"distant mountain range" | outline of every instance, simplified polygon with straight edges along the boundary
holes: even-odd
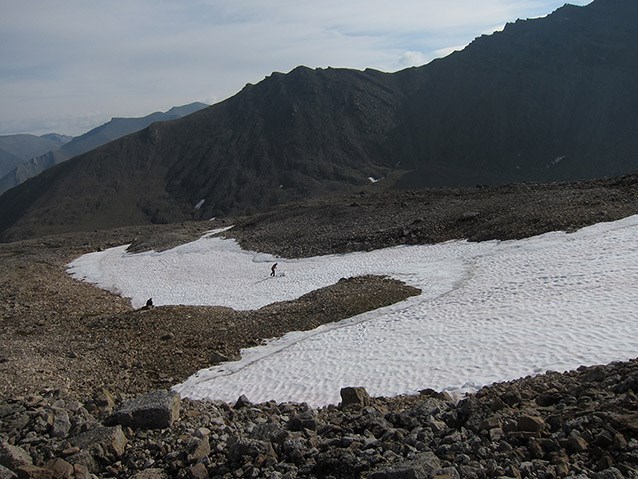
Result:
[[[187,105],[174,107],[165,112],[155,112],[141,118],[114,118],[108,122],[80,136],[73,138],[55,134],[50,134],[35,138],[52,142],[47,148],[40,148],[28,156],[22,155],[23,159],[5,171],[0,168],[0,194],[53,166],[80,154],[85,153],[109,142],[145,128],[154,122],[171,120],[183,117],[208,106],[203,103],[196,102]],[[31,135],[12,135],[12,137],[32,137]],[[0,155],[2,152],[2,137],[0,137]]]
[[[26,134],[5,135],[0,136],[0,178],[23,162],[51,150],[56,150],[72,139],[72,137],[53,133],[41,136]]]
[[[248,85],[232,98],[176,121],[160,122],[59,165],[0,196],[0,231],[5,240],[45,233],[153,222],[157,223],[206,218],[267,207],[312,195],[358,190],[369,185],[374,189],[580,179],[622,174],[638,169],[638,28],[638,3],[634,0],[596,0],[586,7],[564,6],[547,17],[508,24],[502,32],[478,38],[464,50],[422,66],[391,74],[370,70],[296,68],[288,74],[275,73],[256,85]]]

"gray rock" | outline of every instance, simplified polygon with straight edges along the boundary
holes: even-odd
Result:
[[[433,478],[440,479],[460,479],[460,475],[458,471],[455,467],[449,467],[438,470],[434,473]]]
[[[265,441],[269,441],[275,444],[279,444],[286,440],[290,435],[290,433],[281,427],[273,423],[257,424],[250,434],[250,438],[253,439]]]
[[[451,395],[444,391],[439,392],[434,390],[430,388],[425,388],[427,389],[419,390],[419,394],[423,396],[429,397],[447,402],[452,402],[454,401]]]
[[[460,220],[465,221],[471,220],[475,219],[480,216],[480,213],[476,211],[467,211],[461,214]]]
[[[385,469],[381,471],[374,472],[368,476],[371,479],[416,479],[419,477],[415,469],[411,467],[405,466],[399,466]]]
[[[628,445],[628,444],[623,434],[619,433],[615,433],[614,435],[613,442],[613,447],[620,450],[625,449]]]
[[[306,411],[292,417],[289,421],[287,425],[288,429],[292,431],[301,431],[305,429],[316,430],[317,426],[315,413],[312,411]]]
[[[204,464],[202,463],[198,463],[190,468],[189,471],[189,477],[193,479],[206,479],[209,477],[208,472]]]
[[[588,443],[584,438],[577,436],[571,436],[568,440],[568,449],[572,452],[576,453],[585,451],[588,447]]]
[[[551,406],[558,403],[563,398],[562,394],[554,389],[541,393],[536,397],[535,401],[539,406],[546,407]]]
[[[6,429],[10,430],[19,431],[23,429],[28,425],[30,420],[28,415],[23,412],[13,415],[11,418],[3,419]]]
[[[205,438],[195,440],[195,444],[193,448],[191,453],[188,454],[187,459],[189,463],[194,463],[209,455],[211,451],[210,445],[208,437],[203,437]]]
[[[500,417],[498,416],[490,416],[482,421],[479,427],[479,430],[489,430],[495,428],[500,428],[502,425],[502,421]]]
[[[250,407],[252,404],[248,398],[244,395],[241,395],[238,399],[233,407],[235,408],[233,409],[241,409],[246,407]]]
[[[447,430],[448,428],[447,424],[444,422],[436,419],[432,419],[432,420],[428,422],[428,424],[432,430],[436,433],[441,433]]]
[[[89,452],[95,458],[106,461],[113,460],[119,457],[124,453],[127,442],[126,436],[124,434],[121,427],[118,425],[113,427],[100,426],[74,437],[69,439],[71,444]],[[70,463],[73,456],[66,458]],[[91,464],[85,464],[90,470]]]
[[[18,404],[12,404],[2,403],[0,406],[0,419],[3,419],[18,413],[24,412],[24,408]]]
[[[598,473],[593,476],[597,479],[624,479],[624,477],[621,471],[614,467],[610,467],[610,468],[604,470]]]
[[[16,479],[17,475],[12,471],[4,466],[0,465],[0,479]]]
[[[362,407],[370,405],[370,397],[364,387],[347,387],[341,389],[340,393],[342,401],[341,406],[344,407],[352,406],[353,405]]]
[[[106,414],[110,414],[113,410],[115,406],[115,399],[111,393],[107,390],[103,389],[100,394],[97,395],[94,399],[94,401],[99,410]]]
[[[614,437],[609,431],[603,430],[598,434],[594,440],[594,444],[602,448],[607,448],[614,443]]]
[[[212,365],[216,365],[223,362],[227,362],[231,360],[230,359],[229,357],[217,351],[212,351],[210,354],[210,361]]]
[[[116,424],[134,429],[163,429],[171,426],[179,416],[180,396],[173,391],[159,390],[138,397],[129,401],[124,402],[108,419],[107,424]]]
[[[494,428],[489,430],[489,436],[491,441],[497,442],[501,441],[504,437],[504,433],[502,429],[500,428]]]
[[[79,452],[66,457],[66,461],[73,465],[76,471],[76,475],[78,475],[77,471],[83,468],[93,473],[100,473],[100,466],[98,462],[88,451],[83,450]]]
[[[394,466],[376,471],[369,475],[369,479],[427,479],[431,478],[434,472],[441,469],[441,463],[438,457],[432,452],[420,453],[413,459]]]
[[[67,436],[71,428],[71,423],[67,411],[63,409],[55,409],[53,415],[54,413],[53,425],[52,423],[50,434],[54,437],[58,437],[62,438]]]
[[[81,464],[74,464],[73,466],[75,479],[95,479],[96,476],[92,475],[87,467]]]
[[[72,478],[75,474],[74,466],[63,459],[59,458],[55,458],[47,462],[44,467],[51,472],[55,478]]]
[[[232,436],[228,442],[228,457],[231,463],[243,465],[245,458],[249,458],[253,459],[260,455],[275,457],[275,453],[270,442],[247,439]]]
[[[168,479],[169,477],[167,473],[163,469],[159,468],[150,468],[143,471],[139,472],[132,477],[132,479]]]
[[[539,432],[545,429],[546,427],[545,421],[540,417],[527,415],[523,415],[517,419],[517,427],[519,431],[530,432]]]
[[[0,441],[0,465],[12,470],[16,470],[20,466],[33,464],[32,456],[22,448],[18,446],[14,446],[5,441]]]
[[[39,467],[32,465],[22,465],[17,469],[18,477],[20,479],[53,479],[54,477],[52,471]]]

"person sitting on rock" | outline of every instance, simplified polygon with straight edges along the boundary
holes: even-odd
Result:
[[[149,298],[146,303],[144,307],[140,308],[143,310],[148,310],[153,308],[154,307],[152,299],[153,298]]]

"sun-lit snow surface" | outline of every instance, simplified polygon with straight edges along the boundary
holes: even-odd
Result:
[[[294,332],[267,345],[242,351],[243,360],[203,370],[174,388],[184,397],[235,400],[243,393],[251,400],[304,401],[316,405],[339,402],[340,387],[363,385],[373,396],[410,393],[427,387],[455,392],[473,390],[485,384],[551,370],[565,369],[638,357],[638,215],[620,221],[595,225],[571,234],[557,232],[519,241],[472,243],[458,241],[429,246],[401,246],[372,252],[289,260],[243,251],[232,241],[208,237],[163,253],[126,254],[123,247],[83,256],[69,266],[74,275],[130,297],[138,307],[150,296],[156,304],[222,304],[244,310],[291,298],[337,281],[341,277],[365,274],[386,274],[422,288],[423,294],[403,302],[308,332]],[[275,260],[284,276],[269,278],[270,266]]]

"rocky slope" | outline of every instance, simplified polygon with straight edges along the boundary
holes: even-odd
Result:
[[[620,363],[563,374],[554,373],[488,387],[458,403],[429,390],[418,396],[367,400],[364,395],[344,396],[356,405],[313,409],[301,404],[251,404],[244,398],[236,405],[182,401],[178,418],[174,396],[156,393],[144,399],[137,396],[174,384],[204,366],[236,356],[240,349],[295,329],[310,328],[405,298],[417,292],[396,282],[373,277],[346,280],[295,301],[271,305],[256,311],[236,312],[228,308],[166,307],[133,311],[128,301],[69,278],[63,266],[79,254],[131,242],[133,251],[168,248],[197,237],[205,230],[227,224],[220,221],[140,227],[61,235],[0,245],[0,466],[0,477],[135,477],[371,477],[375,478],[432,477],[590,477],[607,478],[638,477],[637,362]],[[247,246],[291,257],[374,248],[412,242],[432,242],[464,237],[479,239],[524,237],[557,229],[571,229],[638,213],[638,176],[581,183],[518,185],[494,188],[436,189],[402,193],[355,194],[281,207],[254,217],[236,218],[238,226],[229,232]],[[167,422],[153,425],[131,422],[137,416],[167,418]],[[154,413],[131,412],[150,402]],[[128,412],[111,416],[121,407]]]
[[[285,257],[300,257],[374,249],[402,244],[425,244],[464,238],[474,241],[518,239],[556,230],[572,231],[601,221],[613,221],[638,212],[638,174],[616,178],[583,182],[540,184],[528,183],[493,187],[457,188],[434,188],[402,192],[371,193],[363,191],[348,195],[317,199],[272,209],[239,222],[227,235],[235,238],[247,249],[273,252]]]
[[[234,97],[179,121],[160,123],[63,164],[0,197],[0,231],[5,240],[66,231],[200,219],[257,210],[308,196],[357,190],[382,177],[375,188],[501,184],[515,181],[568,180],[629,173],[636,170],[638,88],[637,35],[638,3],[626,0],[597,0],[585,7],[565,6],[547,17],[508,25],[503,32],[479,38],[463,51],[421,67],[390,74],[367,70],[297,68],[287,74],[275,73],[256,85],[248,85]]]

